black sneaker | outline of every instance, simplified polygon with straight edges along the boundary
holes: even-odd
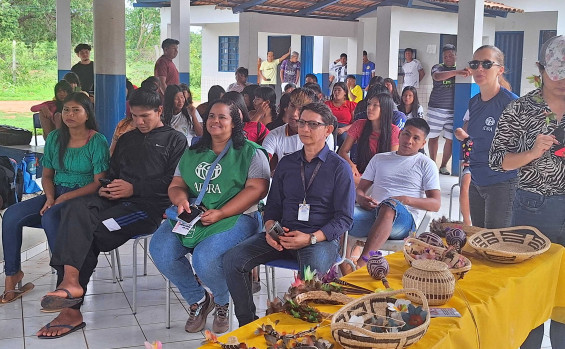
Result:
[[[228,304],[222,305],[215,304],[215,308],[214,319],[212,328],[214,333],[223,333],[228,331],[229,327],[229,317],[228,313],[229,303]]]
[[[202,303],[195,303],[190,306],[189,311],[189,317],[186,323],[185,327],[185,331],[191,333],[201,332],[204,328],[206,323],[206,317],[214,308],[213,296],[206,292],[205,299]]]

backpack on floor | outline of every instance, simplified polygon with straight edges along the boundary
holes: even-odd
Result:
[[[31,141],[32,137],[32,133],[31,131],[16,127],[7,125],[0,125],[0,145],[8,146],[17,145],[29,145]]]
[[[11,205],[21,201],[23,192],[23,174],[21,170],[18,170],[17,162],[14,160],[6,156],[0,156],[0,209],[4,209]]]

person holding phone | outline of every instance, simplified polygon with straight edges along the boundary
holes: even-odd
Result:
[[[94,108],[88,96],[82,93],[70,93],[62,103],[62,126],[50,133],[47,139],[42,160],[43,170],[42,183],[44,194],[11,206],[5,212],[2,221],[2,237],[4,258],[5,280],[5,288],[0,303],[9,303],[20,297],[34,285],[28,284],[17,290],[16,285],[22,281],[24,274],[21,269],[21,260],[22,230],[24,226],[36,226],[40,225],[44,228],[50,249],[54,251],[62,204],[70,199],[96,192],[100,185],[97,180],[104,177],[109,165],[109,154],[107,141],[103,135],[97,132],[97,125],[94,115]]]
[[[249,281],[249,272],[257,266],[278,259],[298,260],[300,275],[306,266],[322,275],[335,263],[338,255],[340,237],[351,228],[355,198],[354,182],[351,170],[346,161],[330,150],[326,143],[326,138],[333,133],[334,117],[330,109],[324,103],[311,103],[304,106],[297,122],[298,132],[303,148],[282,158],[278,165],[272,180],[272,185],[264,211],[265,231],[269,232],[278,221],[284,232],[279,243],[267,233],[255,234],[230,250],[223,257],[224,272],[240,327],[256,319],[255,306],[253,302],[252,285]]]
[[[565,246],[565,159],[559,156],[559,151],[565,144],[563,136],[565,107],[565,36],[561,35],[549,39],[542,47],[537,64],[542,80],[541,87],[511,102],[501,115],[490,150],[489,159],[491,169],[498,171],[518,171],[519,182],[512,208],[512,226],[525,225],[536,227],[553,242]],[[562,347],[565,342],[565,316],[552,316],[550,335],[551,343],[554,348]],[[521,347],[523,349],[540,348],[544,334],[544,323],[533,330]]]
[[[150,246],[150,252],[156,266],[178,289],[189,305],[189,316],[184,330],[192,334],[205,328],[207,315],[215,309],[212,331],[216,333],[227,332],[229,325],[228,313],[229,295],[221,259],[225,252],[258,232],[260,227],[260,217],[257,204],[268,193],[270,173],[267,153],[262,147],[244,138],[243,123],[238,106],[232,100],[222,99],[211,104],[209,115],[204,116],[204,133],[200,141],[186,150],[180,161],[168,190],[170,200],[177,208],[178,218],[186,222],[195,218],[195,205],[202,205],[199,220],[191,227],[183,231],[183,226],[172,220],[165,221],[153,235]],[[193,267],[200,280],[211,290],[210,295],[197,280],[193,272]],[[185,256],[192,253],[192,264]]]
[[[60,338],[85,327],[81,310],[82,305],[89,281],[97,265],[100,252],[108,252],[122,245],[135,235],[151,234],[160,224],[163,213],[170,203],[167,193],[167,189],[179,160],[187,145],[186,137],[172,128],[163,124],[161,117],[162,112],[161,99],[157,91],[140,88],[133,92],[129,102],[136,129],[122,135],[118,140],[110,161],[108,177],[112,181],[104,187],[99,188],[98,179],[96,183],[97,193],[73,199],[61,208],[61,221],[58,228],[56,245],[52,252],[51,265],[57,270],[57,288],[42,298],[41,305],[45,311],[54,312],[61,311],[56,317],[38,331],[36,335],[41,339]]]

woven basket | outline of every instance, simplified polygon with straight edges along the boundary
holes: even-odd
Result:
[[[425,294],[427,300],[430,305],[442,305],[448,302],[453,295],[455,288],[455,278],[449,271],[447,265],[443,262],[435,260],[417,260],[412,263],[412,267],[407,270],[403,276],[402,283],[404,288],[415,288],[421,291]],[[419,297],[416,297],[412,294],[407,294],[407,298],[411,301],[417,303],[419,302]]]
[[[446,251],[446,249],[428,244],[415,238],[409,238],[405,240],[404,247],[403,251],[406,262],[410,265],[416,260],[411,254],[415,252],[420,253],[425,249],[429,249],[435,251],[435,253],[439,255],[443,255]],[[470,260],[464,256],[461,255],[455,251],[452,251],[451,257],[445,256],[445,258],[441,261],[448,265],[449,271],[455,275],[458,279],[461,278],[471,269],[472,265]],[[464,263],[466,264],[462,267],[454,268],[453,266],[460,260],[460,256]]]
[[[332,318],[331,329],[333,338],[346,349],[353,348],[365,348],[388,349],[404,348],[418,341],[426,332],[429,326],[430,322],[429,306],[425,296],[422,292],[416,289],[401,289],[401,290],[381,292],[365,296],[353,302],[349,303],[336,312]],[[348,322],[353,315],[370,313],[381,316],[387,316],[387,312],[388,302],[394,303],[396,299],[391,297],[400,294],[413,295],[419,299],[418,303],[423,303],[422,309],[428,313],[425,322],[419,326],[406,331],[382,333],[376,333],[349,323]]]
[[[310,292],[301,293],[295,297],[295,301],[297,304],[301,304],[305,302],[324,303],[331,303],[346,304],[351,302],[355,300],[355,298],[348,297],[348,296],[342,293],[334,292],[329,293],[325,291],[308,291]],[[323,312],[318,310],[323,317],[327,317],[331,316],[331,313]]]
[[[518,263],[527,260],[548,250],[551,245],[551,241],[538,230],[534,227],[528,226],[517,226],[508,228],[496,229],[487,229],[475,234],[469,238],[468,243],[482,256],[491,261],[501,263]]]
[[[444,232],[441,236],[445,237],[445,230],[448,228],[458,228],[464,231],[467,236],[472,236],[472,235],[485,229],[485,228],[478,227],[474,226],[470,226],[456,223],[441,223],[440,225],[442,228]]]

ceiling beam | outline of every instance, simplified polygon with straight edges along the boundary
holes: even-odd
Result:
[[[253,0],[251,1],[246,1],[239,5],[232,8],[233,13],[235,14],[243,12],[252,7],[258,5],[265,3],[268,0]]]
[[[336,3],[340,1],[341,0],[322,0],[311,6],[305,8],[297,12],[296,11],[296,15],[302,16],[309,15],[317,10],[319,10],[325,7]]]
[[[389,6],[395,4],[395,1],[385,0],[380,0],[379,2],[373,5],[369,6],[362,10],[351,14],[345,17],[344,16],[344,20],[354,20],[366,14],[374,11],[380,6]]]

